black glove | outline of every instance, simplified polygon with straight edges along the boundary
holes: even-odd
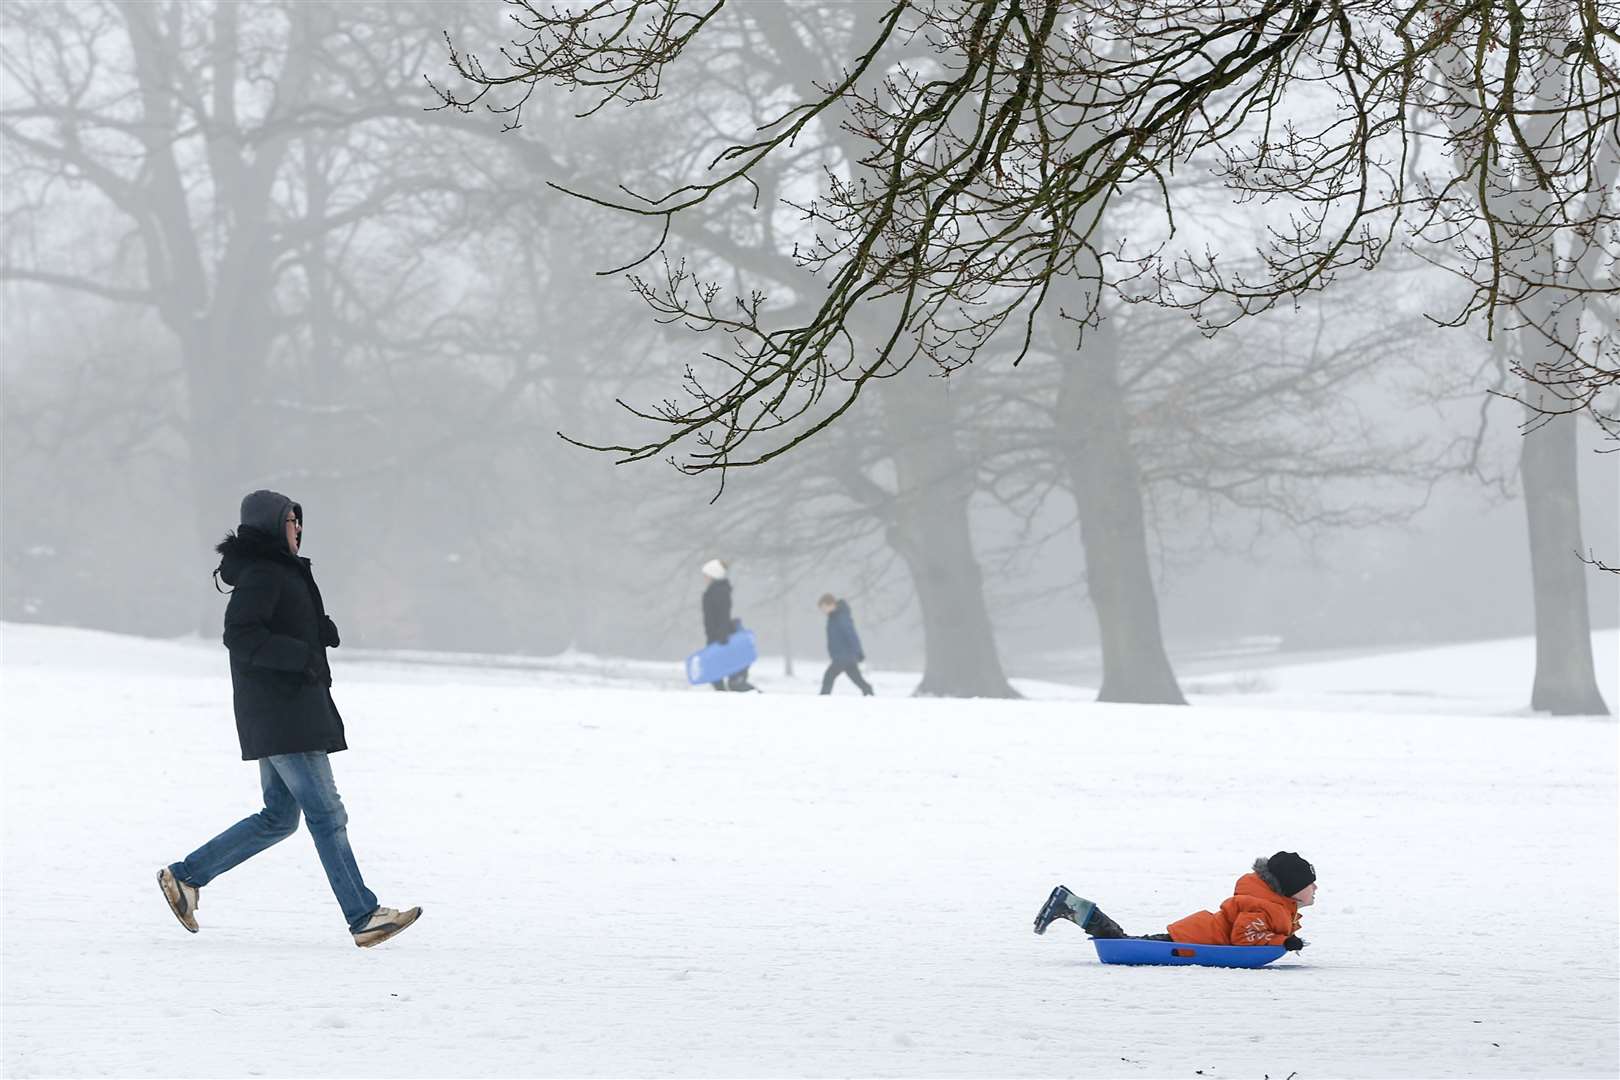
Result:
[[[331,618],[323,615],[323,619],[320,636],[322,645],[326,647],[334,648],[339,646],[340,641],[337,627]]]
[[[1282,946],[1288,951],[1300,951],[1308,944],[1305,940],[1295,935],[1290,935],[1286,939]]]

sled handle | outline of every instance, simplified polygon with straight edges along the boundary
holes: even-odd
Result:
[[[1171,950],[1171,955],[1177,957],[1193,957],[1197,956],[1196,949],[1188,947],[1176,947]]]

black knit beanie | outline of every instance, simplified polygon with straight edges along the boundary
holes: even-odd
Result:
[[[1316,874],[1312,865],[1296,852],[1278,851],[1267,860],[1267,870],[1278,884],[1279,891],[1282,895],[1292,897],[1316,881]]]

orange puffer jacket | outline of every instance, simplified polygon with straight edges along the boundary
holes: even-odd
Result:
[[[1236,883],[1233,896],[1222,903],[1218,911],[1201,911],[1169,925],[1168,931],[1174,941],[1192,944],[1219,945],[1282,945],[1288,936],[1297,933],[1301,925],[1297,901],[1274,892],[1255,872],[1241,877]]]

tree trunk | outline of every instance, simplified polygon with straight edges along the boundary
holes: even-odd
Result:
[[[1578,488],[1576,419],[1572,415],[1552,416],[1525,434],[1520,464],[1529,533],[1536,634],[1536,667],[1531,698],[1531,708],[1557,715],[1604,715],[1609,711],[1596,682],[1585,577]]]
[[[262,386],[268,351],[264,320],[240,312],[203,316],[179,340],[187,374],[185,437],[189,452],[194,529],[205,553],[209,553],[226,531],[236,526],[239,499],[274,467],[273,446]],[[198,612],[199,631],[209,635],[219,631],[219,608],[208,590]]]
[[[211,23],[213,74],[204,146],[215,207],[212,221],[196,222],[173,134],[180,120],[175,89],[183,60],[177,9],[162,10],[153,5],[127,5],[118,10],[126,21],[142,106],[140,129],[146,150],[141,182],[155,231],[146,239],[149,281],[159,295],[158,314],[176,337],[184,368],[187,397],[184,431],[191,461],[192,517],[199,540],[210,548],[235,521],[237,500],[273,466],[275,453],[263,390],[271,343],[277,335],[270,314],[276,252],[269,233],[275,179],[294,136],[291,126],[252,145],[244,138],[236,100],[240,9],[233,3],[216,6]],[[296,115],[311,93],[310,69],[320,14],[309,5],[294,6],[292,36],[277,86],[275,114]],[[201,631],[218,632],[218,606],[205,601],[198,617]],[[215,250],[222,222],[224,243],[212,261],[206,253]]]
[[[955,416],[945,379],[928,377],[933,365],[920,361],[880,384],[881,412],[896,471],[896,490],[887,532],[888,542],[907,564],[924,622],[924,675],[914,694],[959,697],[1018,698],[1002,668],[985,599],[982,576],[972,544],[969,509],[974,483],[971,464],[963,460],[956,442]],[[787,7],[766,3],[747,9],[801,93],[814,93],[818,80],[835,76],[840,69],[839,62],[806,46]],[[845,156],[852,180],[862,173],[859,163],[869,148],[836,124],[829,124],[828,136]],[[880,304],[858,316],[875,335],[887,333],[879,316],[873,316]],[[820,288],[810,283],[804,293],[813,296]],[[872,11],[863,11],[857,18],[875,18]]]
[[[1545,387],[1559,386],[1563,349],[1581,341],[1581,305],[1560,300],[1553,289],[1543,288],[1512,303],[1527,324],[1513,338],[1523,372],[1531,377],[1525,387],[1528,421],[1520,462],[1529,533],[1537,660],[1530,707],[1560,715],[1597,715],[1609,712],[1595,681],[1580,520],[1575,419],[1570,415],[1540,415],[1537,404],[1557,411],[1569,403]],[[1576,263],[1550,245],[1517,246],[1509,251],[1508,280],[1583,284],[1600,279],[1606,247],[1588,242]],[[1562,122],[1561,104],[1570,90],[1573,67],[1560,63],[1538,80],[1533,109],[1524,121],[1524,144],[1534,147],[1556,147],[1555,127]],[[1492,212],[1499,221],[1542,221],[1548,214],[1569,212],[1533,182],[1531,169],[1518,168],[1521,190],[1493,194]],[[1611,189],[1614,176],[1612,164],[1599,169],[1607,181],[1591,188],[1594,198]],[[1453,76],[1458,85],[1471,85],[1471,78]]]
[[[968,509],[974,481],[969,463],[963,461],[955,440],[955,417],[944,379],[929,379],[924,363],[915,365],[881,385],[884,422],[895,462],[897,488],[887,540],[907,563],[923,618],[925,659],[923,677],[914,694],[956,697],[1018,697],[1003,672],[984,596],[982,576],[972,544]]]
[[[1149,561],[1139,471],[1130,442],[1124,395],[1119,385],[1117,336],[1112,323],[1107,320],[1087,332],[1084,347],[1065,362],[1057,411],[1079,518],[1089,593],[1099,624],[1104,674],[1097,701],[1186,704],[1163,645],[1156,597]]]

